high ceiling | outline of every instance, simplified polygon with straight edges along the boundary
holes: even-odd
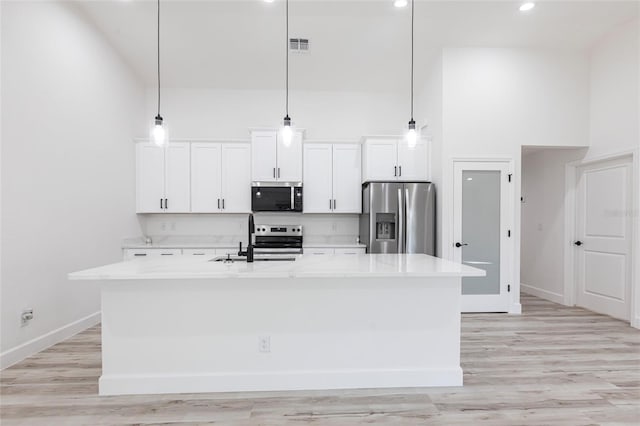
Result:
[[[285,33],[284,0],[267,3],[262,0],[161,0],[161,40],[163,85],[168,87],[240,89],[278,89],[284,87],[284,45]],[[311,53],[291,55],[291,88],[313,90],[397,90],[405,87],[409,74],[410,8],[396,9],[390,0],[290,0],[290,37],[310,38]],[[639,3],[635,1],[538,1],[535,9],[528,13],[519,13],[517,0],[489,1],[436,1],[416,0],[416,73],[424,69],[442,47],[517,47],[586,49],[615,26],[638,17]],[[84,1],[75,2],[83,14],[101,30],[145,83],[151,87],[156,82],[156,2],[147,0]]]

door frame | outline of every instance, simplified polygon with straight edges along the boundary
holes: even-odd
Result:
[[[442,256],[450,260],[454,259],[453,243],[455,239],[455,201],[454,197],[456,164],[461,163],[498,163],[506,166],[507,173],[512,175],[511,185],[507,190],[506,212],[507,222],[506,226],[511,230],[511,237],[503,240],[508,242],[505,248],[505,263],[506,277],[512,290],[508,293],[508,301],[507,312],[511,314],[521,314],[521,307],[519,299],[520,289],[520,284],[515,275],[516,268],[515,261],[517,255],[519,259],[519,250],[516,254],[516,241],[519,248],[519,229],[515,229],[518,223],[515,219],[516,209],[515,203],[519,181],[516,176],[514,169],[514,159],[510,157],[454,157],[449,161],[450,167],[448,173],[449,183],[448,187],[452,189],[449,193],[444,195],[443,201],[450,213],[450,220],[446,235],[443,229],[443,251]]]
[[[575,306],[577,301],[577,294],[579,287],[577,281],[578,277],[576,273],[577,261],[573,244],[576,238],[578,178],[578,168],[627,157],[631,158],[632,177],[631,182],[631,252],[630,257],[633,261],[631,266],[630,313],[630,325],[635,328],[640,328],[640,281],[640,221],[640,166],[639,162],[640,152],[637,148],[613,154],[586,158],[565,164],[565,224],[564,239],[566,243],[564,249],[564,287],[563,304],[567,306]]]

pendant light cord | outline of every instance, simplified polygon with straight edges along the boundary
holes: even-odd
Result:
[[[413,121],[414,109],[414,0],[412,0],[411,3],[411,121]]]
[[[160,0],[157,0],[157,68],[158,90],[158,116],[160,116],[160,102],[161,98],[160,87]]]
[[[289,0],[285,0],[286,18],[286,46],[285,44],[286,50],[286,115],[288,118],[289,98],[289,42],[290,44],[289,37]]]

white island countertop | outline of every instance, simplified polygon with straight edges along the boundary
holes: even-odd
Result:
[[[364,277],[480,277],[485,276],[485,271],[465,265],[422,254],[367,254],[369,255],[333,256],[321,256],[303,255],[297,256],[295,261],[258,261],[251,263],[237,261],[233,263],[215,262],[200,258],[182,257],[151,259],[140,259],[125,261],[69,274],[70,280],[138,280],[183,279],[274,278],[306,278],[321,277],[325,278]]]

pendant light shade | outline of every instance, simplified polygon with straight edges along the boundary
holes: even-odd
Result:
[[[286,63],[285,67],[286,71],[285,78],[286,83],[285,104],[285,116],[283,120],[283,124],[281,130],[281,135],[284,146],[289,146],[293,139],[293,132],[292,123],[288,113],[289,103],[289,0],[285,0],[286,28],[286,41],[285,45],[286,53]]]
[[[160,88],[160,0],[157,0],[157,80],[158,88],[157,86],[158,96],[158,109],[157,114],[153,120],[150,132],[150,138],[156,145],[161,146],[167,143],[168,139],[168,133],[166,125],[163,118],[160,113],[160,101],[161,97]]]
[[[411,0],[411,98],[410,102],[411,106],[411,116],[410,120],[408,124],[408,130],[406,136],[407,144],[409,148],[413,148],[416,146],[417,142],[419,136],[416,128],[416,124],[413,117],[414,111],[414,0]]]

